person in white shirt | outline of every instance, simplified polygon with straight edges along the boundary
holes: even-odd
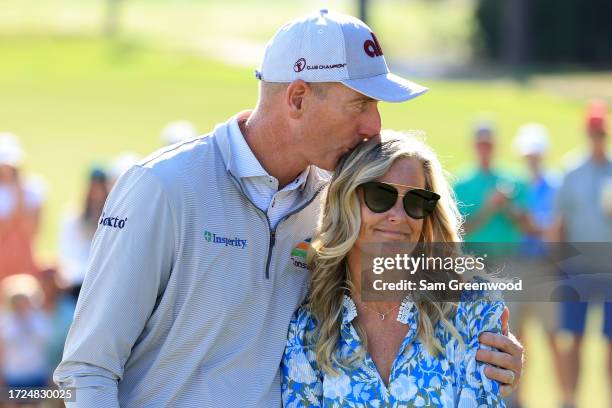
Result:
[[[109,190],[107,174],[102,168],[94,167],[90,173],[83,208],[79,213],[65,215],[60,229],[58,258],[60,275],[63,281],[70,289],[76,299],[85,276],[92,240],[98,225],[104,204],[108,195]]]
[[[14,293],[9,298],[9,310],[0,316],[0,348],[2,352],[0,357],[2,376],[6,387],[12,388],[35,387],[43,387],[48,385],[50,369],[47,363],[47,353],[48,345],[51,335],[51,328],[49,320],[43,312],[33,304],[28,295],[21,293]]]

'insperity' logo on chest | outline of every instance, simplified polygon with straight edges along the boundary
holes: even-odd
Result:
[[[209,231],[205,230],[204,233],[204,237],[206,241],[215,244],[221,244],[219,245],[238,247],[244,249],[247,245],[247,239],[241,239],[237,237],[232,238],[226,237],[221,236]]]

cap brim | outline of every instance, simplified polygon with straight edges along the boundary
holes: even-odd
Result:
[[[403,102],[414,98],[428,91],[428,88],[407,80],[391,73],[387,73],[371,77],[359,79],[354,79],[341,81],[344,85],[362,94],[377,100],[388,102]]]

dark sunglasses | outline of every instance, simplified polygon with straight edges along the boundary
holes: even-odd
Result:
[[[383,213],[390,210],[395,204],[399,195],[398,191],[393,185],[375,181],[364,183],[360,185],[363,191],[365,204],[372,212],[379,213]],[[402,199],[404,209],[411,218],[418,219],[422,219],[431,214],[434,210],[438,200],[440,199],[440,195],[428,190],[415,188],[406,192]]]

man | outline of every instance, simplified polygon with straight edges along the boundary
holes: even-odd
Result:
[[[553,241],[583,243],[612,242],[612,215],[610,197],[610,191],[612,180],[612,163],[606,154],[606,109],[604,103],[595,101],[589,106],[586,119],[586,132],[590,146],[590,156],[581,164],[566,174],[558,193],[556,203],[556,211],[557,217],[553,235]],[[580,354],[588,304],[584,302],[569,302],[561,304],[560,328],[573,334],[573,339],[570,347],[561,358],[561,370],[563,406],[568,408],[575,407],[576,392],[580,370]],[[612,302],[604,302],[604,333],[608,341],[608,356],[609,388],[612,388]],[[594,270],[586,269],[575,273],[598,273]]]
[[[544,162],[549,146],[548,130],[542,125],[537,123],[529,123],[520,127],[515,138],[515,148],[524,160],[529,173],[529,178],[526,184],[526,210],[535,227],[531,234],[525,235],[520,248],[520,253],[515,266],[521,269],[528,282],[532,279],[537,279],[547,267],[547,249],[544,244],[544,238],[548,236],[554,220],[554,200],[558,185],[556,178],[552,177],[545,171]],[[554,371],[560,384],[560,361],[559,350],[555,336],[558,329],[558,304],[551,302],[522,302],[510,303],[511,318],[509,327],[515,332],[522,343],[526,344],[526,335],[525,325],[528,316],[535,318],[545,331],[554,366]],[[514,395],[515,399],[514,407],[522,407],[521,394],[522,387],[518,387]],[[534,360],[543,356],[533,356]]]
[[[125,174],[111,193],[94,242],[91,262],[66,346],[64,359],[54,375],[58,385],[77,387],[77,406],[114,407],[168,406],[187,407],[277,407],[281,404],[279,368],[291,316],[306,294],[310,274],[303,262],[291,261],[292,250],[311,237],[315,227],[324,187],[339,158],[366,138],[376,137],[382,127],[376,101],[405,101],[421,94],[427,89],[389,73],[378,41],[368,27],[355,18],[321,11],[283,26],[267,46],[258,78],[262,80],[256,109],[240,113],[215,129],[210,136],[179,144],[156,153]],[[490,339],[482,342],[507,351],[496,353],[483,351],[486,360],[507,369],[488,367],[491,377],[512,385],[521,373],[522,348],[513,338],[488,334]]]
[[[456,184],[455,189],[462,213],[465,217],[465,240],[469,242],[493,243],[510,242],[520,242],[525,233],[534,231],[526,210],[525,193],[523,185],[494,168],[493,164],[494,152],[494,133],[492,125],[486,122],[477,124],[474,134],[474,149],[477,157],[478,167],[473,173]]]
[[[459,203],[459,208],[465,218],[464,230],[466,242],[481,243],[478,250],[488,255],[489,262],[499,262],[505,265],[504,271],[511,276],[518,276],[521,270],[515,257],[510,263],[507,259],[509,246],[499,244],[504,243],[519,243],[528,232],[536,232],[527,212],[525,190],[523,185],[494,167],[494,156],[495,142],[494,129],[491,123],[483,121],[476,124],[474,131],[474,150],[476,155],[478,166],[471,174],[460,180],[455,186],[456,197]],[[522,313],[519,303],[507,303],[516,322],[516,315]],[[509,407],[517,407],[521,404],[513,398],[507,400]]]
[[[553,205],[558,183],[557,179],[548,175],[544,168],[544,160],[549,148],[549,140],[548,131],[543,125],[536,123],[528,123],[519,128],[515,141],[516,150],[524,160],[529,173],[529,180],[525,187],[526,209],[533,223],[534,230],[524,238],[534,251],[537,255],[541,249],[542,239],[553,223],[554,216]]]

